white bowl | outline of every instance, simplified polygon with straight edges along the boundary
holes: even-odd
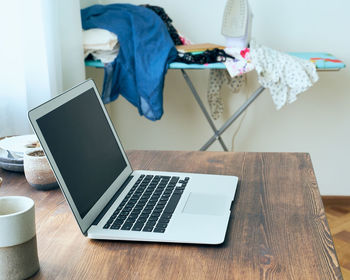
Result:
[[[45,155],[42,148],[35,148],[33,149],[28,149],[24,154],[24,170],[25,176],[29,184],[35,188],[41,190],[48,190],[53,189],[58,187],[56,179],[53,173]]]

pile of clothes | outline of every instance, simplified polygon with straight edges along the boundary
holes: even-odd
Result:
[[[86,8],[81,11],[82,20],[85,57],[92,56],[92,59],[103,61],[105,70],[102,99],[105,104],[114,101],[120,94],[138,108],[140,114],[151,120],[159,120],[163,113],[163,97],[164,77],[170,63],[175,61],[186,63],[198,63],[202,64],[223,61],[227,56],[224,51],[215,49],[197,55],[189,54],[184,55],[177,52],[175,46],[190,43],[187,39],[179,34],[172,24],[172,20],[161,7],[147,5],[137,6],[129,4],[113,4],[109,5],[96,5]]]
[[[106,63],[104,69],[105,71],[102,98],[104,103],[109,103],[116,99],[120,94],[125,97],[128,101],[138,108],[140,114],[151,120],[156,120],[160,119],[163,113],[163,94],[164,78],[169,64],[177,58],[177,52],[171,37],[166,26],[159,15],[152,10],[143,6],[138,6],[127,4],[112,4],[110,5],[95,5],[81,10],[82,26],[84,30],[97,28],[107,30],[117,35],[119,44],[119,53],[112,62]]]
[[[315,65],[309,61],[296,58],[253,42],[250,43],[250,48],[237,48],[233,47],[209,50],[198,53],[182,53],[177,51],[175,46],[190,44],[189,41],[178,33],[169,17],[161,7],[147,5],[137,6],[129,4],[113,4],[109,5],[95,5],[81,10],[82,25],[84,30],[84,47],[86,57],[91,56],[95,59],[103,61],[105,70],[102,98],[104,103],[112,102],[121,94],[131,103],[138,108],[140,114],[153,121],[161,119],[163,112],[163,97],[164,77],[171,62],[203,64],[221,62],[225,64],[227,70],[211,70],[209,78],[208,99],[210,110],[213,118],[218,119],[223,113],[223,104],[220,91],[223,84],[227,83],[233,92],[237,91],[242,87],[244,79],[242,75],[255,69],[258,75],[258,80],[261,85],[269,89],[277,109],[288,103],[294,102],[296,95],[306,90],[318,80]]]

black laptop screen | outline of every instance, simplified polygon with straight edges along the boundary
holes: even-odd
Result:
[[[41,131],[64,180],[82,219],[118,176],[127,166],[121,151],[93,89],[89,90],[64,104],[37,120],[38,125]]]

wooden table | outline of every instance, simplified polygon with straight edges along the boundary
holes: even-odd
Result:
[[[22,175],[1,170],[0,175],[4,180],[0,195],[24,195],[35,199],[38,246],[41,269],[34,279],[231,279],[342,279],[338,261],[309,155],[304,153],[246,153],[133,151],[127,153],[134,168],[139,169],[212,173],[238,176],[240,180],[225,242],[219,246],[144,243],[140,242],[116,242],[89,240],[82,235],[64,198],[59,190],[45,192],[33,190],[27,183]]]

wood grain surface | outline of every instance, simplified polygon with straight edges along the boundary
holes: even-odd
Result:
[[[0,175],[3,179],[3,185],[0,189],[0,195],[23,195],[33,198],[36,204],[36,222],[39,256],[41,269],[34,279],[342,279],[338,261],[309,155],[304,153],[245,153],[199,152],[135,151],[131,151],[127,153],[134,169],[195,172],[216,174],[237,175],[240,179],[225,242],[218,246],[125,242],[89,240],[82,235],[65,200],[59,190],[43,192],[32,189],[21,175],[0,170]]]
[[[322,198],[325,208],[326,214],[334,241],[335,246],[339,260],[340,266],[343,276],[344,280],[350,280],[350,196],[327,196]]]

